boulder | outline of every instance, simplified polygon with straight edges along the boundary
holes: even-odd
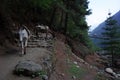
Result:
[[[34,77],[39,76],[41,71],[42,71],[42,66],[32,61],[28,60],[26,61],[19,61],[19,62],[15,67],[14,73],[18,75],[21,75]]]
[[[112,70],[114,69],[108,68],[106,68],[105,71],[110,74],[116,78],[120,77],[118,76],[120,75],[116,73]]]
[[[111,74],[115,74],[114,71],[110,68],[106,68],[105,70],[106,72]]]

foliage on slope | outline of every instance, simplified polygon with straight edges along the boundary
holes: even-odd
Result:
[[[78,56],[84,58],[88,55],[94,53],[83,44],[76,40],[68,39],[68,43],[71,47],[73,52]]]

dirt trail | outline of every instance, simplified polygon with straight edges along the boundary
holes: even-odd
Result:
[[[21,57],[19,55],[19,50],[13,49],[13,48],[4,53],[1,53],[0,56],[0,80],[40,80],[38,79],[33,78],[35,79],[33,79],[26,77],[23,78],[23,76],[21,77],[16,76],[12,74],[13,71],[15,66],[19,61],[26,60],[31,60],[39,64],[41,64],[41,60],[45,57],[49,56],[51,53],[50,51],[49,51],[45,48],[38,47],[30,48],[31,47],[27,48],[27,54]]]
[[[56,61],[56,65],[55,63],[56,67],[55,65],[55,70],[53,74],[54,75],[52,75],[50,80],[72,80],[72,79],[68,72],[67,73],[68,66],[66,61],[67,57],[66,58],[65,47],[66,49],[64,42],[57,40],[56,39],[55,46],[55,51],[56,55],[55,53]]]
[[[38,63],[40,63],[40,61],[38,60],[40,60],[49,53],[46,49],[42,48],[27,48],[27,53],[29,54],[27,54],[22,57],[20,57],[17,53],[15,54],[8,53],[6,54],[2,54],[0,57],[0,80],[14,80],[14,78],[11,79],[12,75],[11,74],[15,66],[19,61],[24,60],[30,60],[34,61]],[[18,78],[17,80],[19,80]]]

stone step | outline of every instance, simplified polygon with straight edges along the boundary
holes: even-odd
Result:
[[[28,43],[28,45],[38,45],[38,43]]]
[[[33,48],[37,47],[42,48],[40,47],[44,48],[48,46],[43,45],[28,45],[27,47]]]
[[[28,45],[53,45],[53,43],[51,42],[44,41],[36,42],[32,41],[34,42],[30,41],[32,42],[28,42]]]
[[[37,38],[31,38],[28,40],[50,40],[54,39],[51,37],[47,37],[48,38],[46,39],[46,37],[35,37]]]
[[[46,38],[46,35],[39,35],[38,37],[34,35],[33,35],[29,38],[32,39],[39,39]],[[48,40],[49,39],[52,39],[54,37],[51,35],[47,35]]]
[[[43,40],[39,40],[35,39],[36,40],[30,40],[27,42],[41,42]]]
[[[31,48],[37,48],[35,47],[42,48],[48,48],[48,46],[42,45],[29,45],[26,47]]]
[[[30,42],[32,43],[28,43],[28,45],[48,45],[48,43],[44,42],[38,42],[34,43]]]
[[[37,47],[42,48],[53,48],[53,45],[29,45],[26,47],[35,48]]]
[[[27,45],[28,48],[35,48],[39,46],[36,45]]]
[[[35,47],[39,47],[46,48],[53,47],[53,42],[51,42],[52,38],[53,40],[52,35],[48,35],[48,39],[45,39],[46,35],[47,34],[40,34],[39,37],[36,37],[36,35],[32,35],[28,42],[28,47],[35,48]]]

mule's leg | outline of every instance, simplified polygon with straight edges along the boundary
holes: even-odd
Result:
[[[25,38],[24,43],[24,54],[26,54],[26,49],[28,41],[28,38]]]
[[[20,44],[20,56],[24,55],[23,54],[24,48],[23,41],[21,41]]]
[[[24,38],[23,47],[23,54],[25,54],[25,40]]]
[[[39,28],[36,28],[36,33],[35,31],[36,35],[36,38],[39,38]]]
[[[22,41],[22,56],[24,53],[24,41]]]
[[[26,54],[26,47],[24,47],[24,54]]]
[[[20,41],[19,46],[20,47],[20,51],[19,55],[21,56],[22,50],[22,41]]]
[[[26,50],[24,45],[23,51],[23,55],[26,54]]]
[[[48,37],[48,30],[46,28],[45,32],[46,34],[45,38],[47,41]]]
[[[22,49],[22,56],[24,53],[24,46]]]

